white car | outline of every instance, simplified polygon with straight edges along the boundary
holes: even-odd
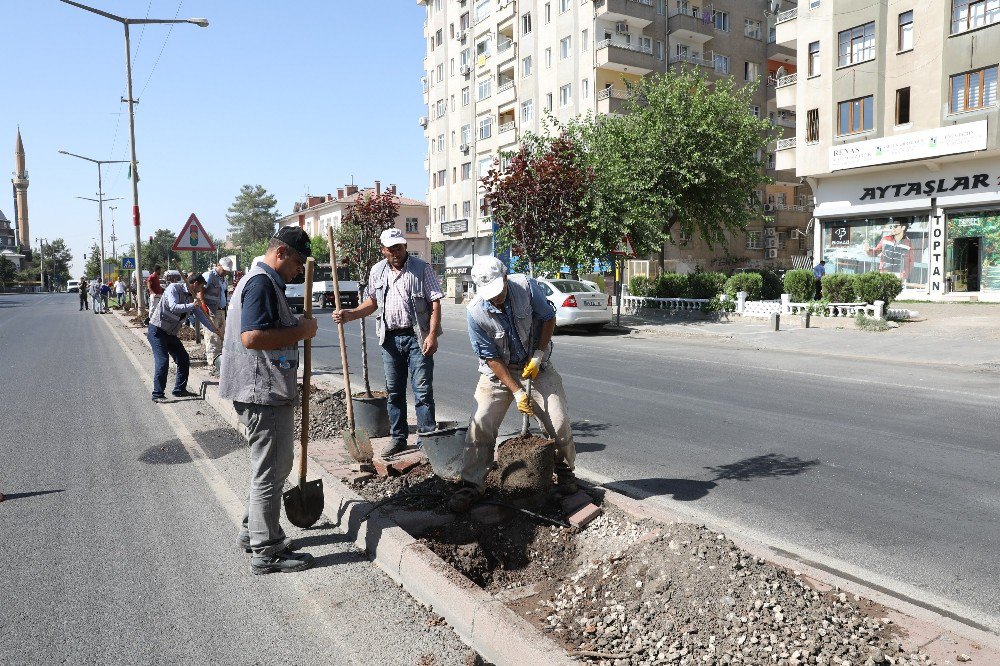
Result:
[[[537,280],[548,300],[556,309],[556,327],[581,326],[592,332],[598,332],[602,327],[611,322],[612,316],[612,300],[610,296],[600,291],[594,286],[589,285],[580,280],[540,278]]]

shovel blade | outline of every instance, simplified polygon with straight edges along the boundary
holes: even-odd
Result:
[[[373,458],[373,450],[368,433],[364,430],[352,430],[348,429],[343,432],[343,439],[349,455],[357,462],[366,463],[370,462]]]
[[[302,486],[294,486],[283,494],[283,500],[287,519],[295,526],[301,528],[308,528],[314,525],[319,519],[323,512],[324,504],[324,496],[322,479],[317,479],[305,482]]]

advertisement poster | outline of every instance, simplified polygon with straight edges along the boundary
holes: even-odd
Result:
[[[823,256],[827,262],[827,273],[840,273],[855,274],[875,271],[895,274],[902,280],[906,288],[926,288],[928,273],[928,217],[896,216],[892,217],[831,221],[825,222],[823,229]]]

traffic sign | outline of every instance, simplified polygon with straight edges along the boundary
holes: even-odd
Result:
[[[121,261],[121,265],[122,269],[131,270],[135,269],[135,257],[122,257]]]
[[[625,256],[635,256],[635,251],[630,236],[626,235],[611,252],[612,255]]]
[[[172,249],[176,251],[213,251],[217,250],[195,214],[193,212],[188,219],[187,222],[173,244]]]

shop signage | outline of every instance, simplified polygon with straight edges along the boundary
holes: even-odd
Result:
[[[850,226],[845,224],[839,224],[831,227],[831,246],[836,246],[845,247],[851,245],[851,233]]]
[[[445,267],[445,275],[471,275],[471,267]]]
[[[445,234],[458,233],[463,233],[468,231],[469,224],[468,219],[460,219],[441,223],[441,233]]]
[[[929,158],[987,149],[987,120],[973,122],[928,130],[833,146],[830,149],[830,171],[884,164],[903,161]]]
[[[874,201],[911,196],[925,196],[940,195],[956,191],[960,193],[972,190],[987,189],[998,179],[987,173],[978,173],[942,178],[930,179],[923,181],[896,183],[862,188],[860,201],[870,200]]]

